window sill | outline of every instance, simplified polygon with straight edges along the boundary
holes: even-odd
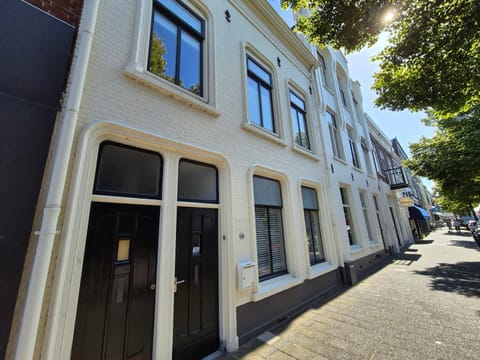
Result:
[[[348,163],[344,160],[336,156],[333,156],[333,159],[338,162],[344,165],[348,165]]]
[[[316,264],[310,267],[310,269],[309,273],[306,278],[310,280],[325,274],[334,270],[337,269],[337,266],[329,263],[327,262],[321,262],[323,263]]]
[[[278,135],[249,122],[245,122],[241,125],[245,130],[276,144],[284,147],[288,146]]]
[[[286,274],[281,276],[260,282],[258,288],[252,295],[252,301],[259,301],[276,294],[298,285],[302,282],[290,274]]]
[[[363,174],[364,172],[361,168],[354,166],[353,165],[353,169],[359,173]]]
[[[363,251],[364,251],[364,249],[361,245],[355,244],[356,245],[351,245],[350,248],[350,252],[352,255],[355,254],[359,253]]]
[[[334,93],[334,91],[328,86],[329,85],[323,84],[324,89],[328,92],[333,96],[335,96]]]
[[[132,79],[169,97],[190,107],[203,112],[214,117],[219,117],[221,114],[216,107],[206,103],[204,99],[170,82],[147,71],[143,70],[143,72],[138,66],[128,65],[124,71],[125,76]]]
[[[370,248],[374,248],[380,246],[380,243],[377,241],[371,241],[369,242]]]
[[[295,144],[292,146],[292,150],[297,153],[316,161],[320,161],[321,159],[311,151],[307,149],[301,147]]]

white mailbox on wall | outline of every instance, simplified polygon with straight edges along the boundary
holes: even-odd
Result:
[[[245,261],[237,263],[238,287],[239,291],[243,291],[253,287],[256,275],[255,266],[257,265],[251,261]]]

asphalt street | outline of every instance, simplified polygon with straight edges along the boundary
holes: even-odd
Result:
[[[480,249],[468,232],[448,233],[447,228],[441,228],[394,257],[381,268],[354,286],[346,288],[329,301],[313,305],[298,317],[280,324],[240,347],[237,352],[223,355],[218,359],[327,359],[332,360],[349,359],[456,359],[480,359]]]

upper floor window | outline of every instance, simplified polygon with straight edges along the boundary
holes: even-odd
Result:
[[[347,129],[349,145],[352,158],[353,167],[360,168],[360,164],[357,152],[356,143],[355,145],[353,130],[352,128],[348,127]]]
[[[339,130],[337,126],[337,124],[335,116],[331,113],[327,111],[326,116],[327,114],[327,118],[329,125],[329,133],[332,146],[333,153],[335,157],[342,159],[344,158],[343,155],[343,150],[342,152]]]
[[[202,71],[203,65],[204,21],[181,3],[173,0],[155,0],[154,4],[149,56],[148,67],[149,71],[190,91],[196,95],[203,96],[203,75]]]
[[[300,146],[307,149],[311,149],[306,118],[306,111],[305,102],[298,96],[294,92],[290,91],[290,106],[295,143]]]
[[[324,84],[328,89],[329,86],[330,88],[327,74],[327,70],[325,58],[318,52],[317,51],[317,55],[320,62],[320,68],[322,75],[323,82]]]
[[[370,175],[374,174],[373,173],[372,167],[369,154],[369,149],[366,140],[362,138],[361,141],[361,146],[365,162],[367,169],[367,173]]]
[[[254,175],[253,179],[255,210],[256,242],[257,246],[258,271],[260,280],[264,280],[287,272],[286,258],[284,241],[282,217],[282,198],[280,184],[277,180],[270,179]]]
[[[342,104],[346,107],[347,107],[347,102],[344,90],[341,82],[340,77],[337,77],[337,81],[338,81],[340,95]]]
[[[321,235],[318,211],[318,204],[316,191],[314,189],[302,186],[301,188],[305,222],[307,238],[309,252],[310,264],[314,264],[325,261]]]
[[[275,133],[276,131],[274,122],[273,105],[273,88],[272,77],[269,71],[255,61],[249,56],[247,56],[248,108],[249,121],[267,130]]]

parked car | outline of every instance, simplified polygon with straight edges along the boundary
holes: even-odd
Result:
[[[477,223],[477,221],[475,220],[470,220],[467,222],[467,226],[468,230],[472,232],[472,234]]]
[[[480,223],[476,224],[472,231],[472,233],[473,237],[479,246],[480,246]]]

